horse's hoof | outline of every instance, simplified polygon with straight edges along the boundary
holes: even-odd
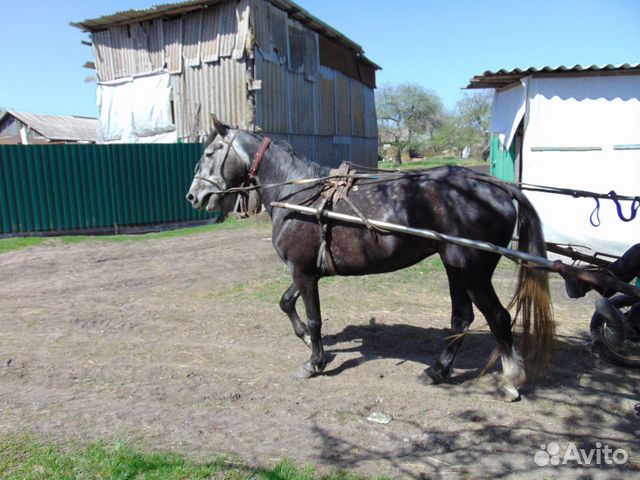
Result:
[[[294,374],[294,378],[300,380],[305,380],[313,377],[318,375],[319,371],[311,365],[311,363],[307,361],[295,370]]]
[[[418,376],[418,381],[425,385],[435,385],[440,383],[444,380],[444,376],[438,371],[430,367],[430,368],[426,369],[420,374]]]
[[[308,334],[304,334],[302,338],[301,338],[305,345],[309,348],[311,348],[311,342],[310,335]]]
[[[505,402],[510,403],[521,400],[521,396],[519,392],[515,387],[508,385],[503,385],[498,392],[499,397]]]

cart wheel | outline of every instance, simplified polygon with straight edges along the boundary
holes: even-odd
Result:
[[[630,326],[625,323],[625,339],[621,346],[616,346],[612,339],[613,335],[607,326],[605,318],[596,312],[592,317],[591,321],[590,330],[593,343],[596,350],[601,356],[612,363],[625,367],[634,368],[640,368],[640,341],[638,341],[636,334]],[[622,309],[624,314],[626,309]]]

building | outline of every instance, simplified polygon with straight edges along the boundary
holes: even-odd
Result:
[[[35,144],[58,143],[96,143],[98,136],[98,127],[97,120],[93,118],[75,116],[49,115],[14,111],[10,110],[0,117],[0,144]]]
[[[492,142],[491,169],[493,174],[503,179],[520,181],[525,183],[604,193],[612,192],[631,197],[640,195],[640,63],[623,65],[552,67],[489,71],[472,78],[467,88],[492,88],[496,90],[491,121]],[[628,222],[620,220],[614,201],[601,200],[598,212],[594,198],[575,198],[544,193],[526,192],[542,218],[547,241],[584,245],[606,253],[620,254],[631,245],[640,241],[640,217]],[[623,214],[628,217],[632,208],[631,202],[622,201]]]
[[[71,24],[91,34],[94,62],[99,82],[97,99],[100,128],[105,142],[196,142],[211,130],[210,112],[229,124],[247,129],[258,130],[275,138],[286,140],[299,152],[325,165],[336,165],[344,160],[367,165],[376,165],[377,132],[374,93],[377,66],[366,57],[361,47],[289,0],[192,0],[140,10],[133,10]]]

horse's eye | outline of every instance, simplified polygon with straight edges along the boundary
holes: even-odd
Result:
[[[209,150],[205,152],[205,156],[209,158],[213,156],[214,152],[213,150]]]

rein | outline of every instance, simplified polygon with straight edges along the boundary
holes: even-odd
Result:
[[[233,187],[211,193],[215,195],[225,195],[229,194],[247,192],[255,190],[264,189],[275,188],[288,185],[309,185],[323,183],[330,180],[350,178],[357,179],[371,179],[376,180],[380,179],[380,175],[362,174],[337,174],[327,176],[314,178],[300,179],[268,184],[241,186],[237,187]],[[203,177],[198,176],[197,178],[216,186],[220,186],[216,182]]]
[[[195,176],[217,187],[218,191],[211,194],[223,196],[235,193],[247,193],[253,190],[273,188],[289,185],[312,185],[339,179],[365,179],[385,181],[390,181],[410,177],[419,177],[430,174],[426,172],[405,172],[398,170],[388,170],[362,166],[350,163],[350,165],[374,173],[336,174],[323,177],[293,180],[263,185],[252,184],[266,151],[272,142],[269,137],[264,137],[261,146],[257,152],[244,183],[242,186],[225,189],[220,188],[222,182],[211,180],[201,176]],[[477,180],[498,185],[505,185],[514,186],[523,190],[569,196],[576,198],[594,198],[596,205],[590,217],[590,223],[596,227],[600,225],[599,213],[601,199],[611,200],[615,203],[618,216],[623,222],[629,222],[635,219],[640,209],[640,196],[629,196],[619,195],[613,190],[606,194],[582,190],[547,186],[520,182],[512,182],[481,175],[471,175],[470,177]],[[626,217],[622,211],[621,201],[631,201],[630,215]],[[223,160],[223,164],[233,146],[235,136],[228,142],[224,142],[230,147]]]
[[[625,222],[629,222],[635,219],[640,208],[640,196],[629,196],[619,195],[613,190],[606,194],[582,190],[564,188],[517,182],[510,182],[494,178],[478,176],[471,176],[478,180],[499,185],[499,184],[516,186],[522,190],[568,196],[575,198],[591,198],[595,200],[596,205],[589,218],[591,225],[597,228],[601,224],[599,215],[600,211],[600,200],[604,199],[613,201],[616,207],[617,213],[621,221]],[[627,201],[631,202],[630,212],[627,218],[622,211],[621,201]]]

